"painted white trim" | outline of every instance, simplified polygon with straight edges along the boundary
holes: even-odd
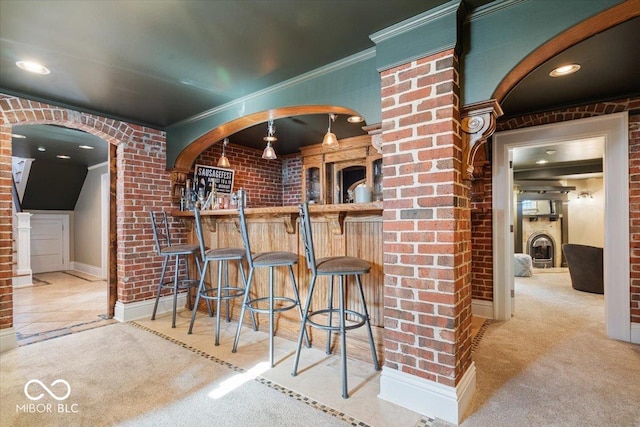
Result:
[[[494,311],[493,302],[484,300],[472,299],[472,315],[476,317],[480,317],[489,319],[493,319]]]
[[[14,289],[23,288],[33,286],[33,277],[31,273],[28,273],[30,274],[14,276],[12,279],[12,285]]]
[[[102,267],[94,266],[75,261],[70,264],[71,265],[70,269],[95,276],[104,279],[102,275]]]
[[[153,307],[155,303],[155,298],[152,299],[124,304],[120,301],[117,301],[115,307],[114,318],[121,322],[126,322],[141,319],[147,319],[151,317],[153,311]],[[157,316],[172,312],[173,308],[173,295],[168,295],[160,298],[156,315]],[[178,295],[177,306],[177,310],[178,312],[184,309],[186,302],[186,293],[181,293]]]
[[[100,277],[107,279],[109,266],[108,264],[109,246],[109,234],[110,204],[110,173],[101,174],[101,265],[101,269],[102,271]]]
[[[635,344],[640,344],[640,324],[638,323],[632,323],[631,326],[631,342]]]
[[[383,41],[387,40],[415,29],[446,16],[456,13],[459,7],[459,1],[453,0],[434,8],[408,19],[377,32],[373,33],[369,37],[373,42],[377,44]]]
[[[427,416],[438,418],[456,424],[460,423],[476,389],[476,372],[475,365],[473,361],[456,387],[445,386],[416,376],[385,367],[383,368],[380,379],[380,393],[378,397]]]
[[[536,146],[583,138],[604,137],[604,145],[605,240],[604,244],[605,310],[606,332],[609,337],[624,341],[631,341],[630,302],[630,267],[628,262],[615,262],[629,259],[628,130],[628,113],[624,112],[595,117],[509,131],[494,134],[493,153],[493,188],[494,290],[494,319],[507,321],[512,315],[509,291],[513,286],[513,239],[509,238],[512,212],[510,205],[512,193],[512,175],[508,167],[508,156],[514,148]]]
[[[17,340],[14,328],[13,327],[9,328],[0,330],[0,353],[16,348],[17,348]]]

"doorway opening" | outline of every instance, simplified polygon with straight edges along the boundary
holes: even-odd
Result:
[[[71,328],[103,321],[109,318],[109,301],[108,270],[110,201],[109,196],[109,141],[81,130],[56,124],[17,124],[12,127],[13,134],[25,137],[11,143],[13,158],[29,158],[30,170],[22,176],[22,193],[16,202],[17,210],[21,201],[22,212],[30,213],[31,230],[26,259],[31,259],[29,282],[13,287],[14,317],[13,325],[19,344],[29,343],[58,334],[65,334]]]
[[[493,153],[494,172],[493,177],[494,195],[493,199],[494,283],[494,318],[498,320],[509,320],[514,312],[514,278],[513,274],[515,209],[514,180],[510,165],[516,148],[555,144],[567,141],[590,138],[604,138],[604,204],[606,213],[604,227],[604,265],[606,333],[609,337],[626,341],[631,341],[629,262],[616,262],[616,260],[629,260],[628,134],[628,117],[627,112],[498,133],[494,134]]]

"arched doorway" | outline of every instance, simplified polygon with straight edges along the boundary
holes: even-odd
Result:
[[[116,159],[116,146],[127,139],[127,135],[131,132],[128,124],[121,125],[110,119],[78,113],[74,111],[38,103],[32,103],[18,97],[2,96],[10,108],[3,110],[4,115],[9,119],[2,124],[3,132],[10,136],[13,126],[33,124],[52,124],[82,130],[105,140],[109,145],[109,174],[110,178],[109,187],[109,243],[108,294],[106,305],[108,317],[113,317],[114,309],[118,294],[116,268],[117,257],[116,250],[116,182],[117,178]],[[10,154],[7,159],[3,158],[3,162],[9,163],[5,167],[11,168]],[[5,286],[12,287],[10,279]],[[9,292],[13,301],[13,288]],[[3,319],[3,323],[7,324],[7,319]]]

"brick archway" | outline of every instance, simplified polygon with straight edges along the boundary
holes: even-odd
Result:
[[[148,298],[151,292],[146,280],[141,283],[135,273],[139,268],[131,254],[136,252],[145,254],[151,251],[151,244],[146,245],[143,234],[130,225],[145,221],[148,214],[144,208],[129,207],[133,192],[145,204],[164,208],[170,206],[170,200],[146,201],[146,193],[167,188],[167,195],[170,181],[164,158],[166,140],[164,132],[107,118],[11,96],[0,94],[0,185],[7,189],[11,188],[11,130],[14,125],[37,124],[54,124],[85,131],[101,138],[110,144],[110,211],[109,296],[108,307],[109,315],[113,316],[116,301],[131,302]],[[1,216],[0,237],[3,243],[0,258],[0,330],[12,328],[13,324],[13,303],[12,224],[13,220],[11,191],[3,191],[0,195]],[[144,158],[151,158],[154,162],[153,167],[148,167],[149,173],[153,175],[156,185],[148,185],[142,190],[131,184],[140,181],[139,163]],[[122,244],[131,240],[134,234],[143,241],[135,248]]]

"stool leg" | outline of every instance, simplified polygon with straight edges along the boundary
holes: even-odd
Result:
[[[292,373],[292,376],[296,376],[297,372],[303,337],[306,329],[306,325],[308,318],[310,306],[311,301],[315,286],[317,276],[313,275],[311,281],[309,291],[306,302],[303,312],[304,313],[297,343],[297,346]]]
[[[192,330],[194,323],[201,296],[204,290],[204,281],[206,272],[208,265],[208,261],[205,261],[203,270],[201,275],[196,297],[195,304],[192,313],[190,325],[188,330],[188,334],[192,334]]]
[[[270,367],[274,368],[274,350],[273,346],[274,334],[274,317],[275,319],[274,312],[274,267],[270,265],[269,270],[269,336],[269,357]]]
[[[164,279],[167,265],[168,261],[168,257],[165,256],[163,260],[163,265],[160,280],[158,286],[157,292],[156,299],[152,315],[151,320],[155,320],[158,305]]]
[[[329,278],[330,283],[329,285],[327,306],[328,308],[328,324],[329,328],[332,324],[333,302],[334,275]],[[328,328],[327,333],[326,354],[331,354],[331,333],[332,331]]]
[[[289,269],[290,277],[296,302],[301,322],[303,318],[303,314],[301,306],[301,302],[299,297],[299,293],[297,287],[293,270],[293,268],[290,264]],[[311,347],[309,339],[305,330],[303,330],[304,333],[305,343],[308,349]]]
[[[244,289],[245,294],[248,293],[247,279],[246,278],[242,260],[238,260],[239,267],[243,285],[245,290]],[[252,310],[251,313],[251,318],[252,322],[253,330],[256,331],[258,330],[256,321],[255,314]]]
[[[340,274],[339,283],[339,298],[340,330],[341,347],[342,369],[342,383],[343,387],[342,398],[348,398],[347,375],[346,339],[345,320],[344,295],[344,276]]]
[[[179,268],[179,261],[180,257],[178,254],[176,257],[174,276],[174,280],[173,291],[174,292],[173,299],[173,307],[172,324],[172,328],[176,328],[176,318],[177,302],[178,290]]]
[[[379,362],[377,356],[373,339],[372,331],[366,304],[362,285],[361,280],[359,275],[356,275],[356,279],[365,318],[366,324],[372,356],[374,364],[374,367],[376,371],[380,370]]]
[[[185,284],[188,284],[187,291],[187,301],[186,299],[187,307],[190,311],[191,310],[193,309],[192,302],[192,288],[191,288],[189,271],[188,262],[188,255],[184,255],[182,259],[180,255],[178,255],[178,259],[180,260],[181,259],[185,269]],[[179,290],[179,285],[178,288]]]
[[[217,285],[216,306],[216,318],[215,341],[215,345],[218,346],[219,344],[220,318],[221,301],[222,295],[221,296],[222,281],[222,277],[223,271],[226,261],[224,260],[218,260],[218,281]]]
[[[246,289],[241,308],[240,316],[236,333],[232,350],[232,354],[236,352],[243,320],[244,313],[246,308],[250,292],[250,288],[252,281],[254,273],[254,268],[250,268],[249,275],[247,280]]]
[[[230,284],[229,283],[229,269],[228,260],[224,260],[224,274],[225,278],[226,296],[225,300],[226,310],[226,321],[228,324],[231,320],[230,315],[230,311],[229,288]]]

